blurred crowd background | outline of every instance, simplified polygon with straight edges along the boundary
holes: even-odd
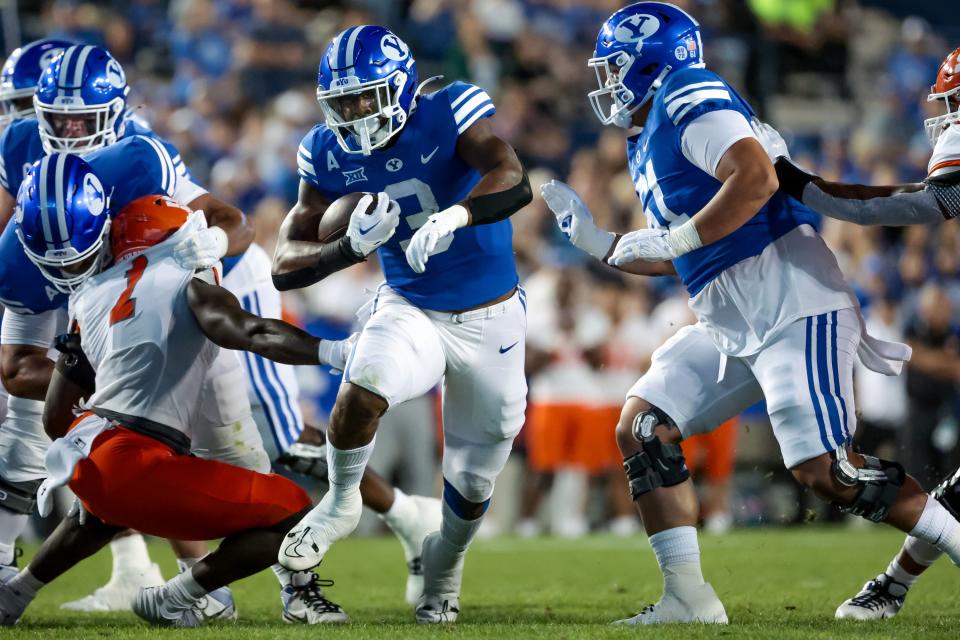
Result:
[[[492,94],[498,109],[492,125],[516,148],[535,186],[555,176],[568,182],[584,197],[602,227],[623,231],[644,225],[626,168],[623,132],[599,127],[585,97],[596,81],[586,66],[601,21],[625,3],[609,0],[149,0],[0,0],[4,50],[42,36],[59,36],[106,46],[123,63],[132,86],[130,106],[179,148],[196,181],[247,211],[258,228],[257,240],[271,252],[279,223],[297,197],[296,149],[301,138],[321,116],[314,99],[316,67],[333,34],[353,24],[382,23],[407,40],[417,60],[421,80],[437,75],[474,82]],[[538,199],[513,217],[515,246],[523,285],[528,290],[530,411],[512,460],[499,483],[488,533],[580,535],[595,529],[630,535],[637,527],[612,433],[625,392],[648,365],[653,349],[691,319],[683,290],[673,278],[628,277],[587,258],[565,242],[543,202]],[[921,122],[932,113],[925,100],[942,58],[960,43],[960,20],[944,0],[884,1],[824,0],[674,0],[702,23],[707,64],[726,78],[788,139],[794,158],[829,179],[884,184],[922,180],[931,149]],[[891,380],[860,373],[857,383],[861,444],[881,456],[898,458],[929,486],[957,465],[957,385],[960,375],[960,225],[905,229],[860,228],[825,220],[822,230],[859,295],[874,336],[911,341],[915,354],[905,376]],[[759,406],[708,440],[688,442],[688,458],[702,482],[705,526],[716,532],[738,525],[837,518],[793,488]],[[373,465],[409,492],[436,493],[439,446],[436,397],[427,397],[396,408],[381,429]],[[285,299],[290,317],[320,336],[346,336],[380,275],[373,262],[353,268]],[[326,370],[300,368],[307,420],[323,425],[339,381]]]

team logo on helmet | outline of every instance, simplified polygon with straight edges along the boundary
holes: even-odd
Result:
[[[654,35],[660,29],[660,20],[655,16],[647,14],[636,14],[628,17],[618,23],[613,32],[614,37],[618,42],[625,43],[636,43],[636,52],[639,53],[642,47],[644,40]]]
[[[16,224],[22,224],[24,217],[24,210],[22,204],[18,204],[15,208],[14,215],[14,219]]]
[[[106,206],[104,189],[98,178],[93,173],[88,173],[84,178],[83,187],[88,209],[91,214],[95,216],[102,214]]]
[[[409,49],[405,43],[392,33],[388,33],[381,38],[380,47],[386,57],[395,61],[402,61],[409,57]]]
[[[53,48],[44,52],[39,59],[38,65],[41,71],[46,69],[53,60],[63,52],[64,48]]]
[[[106,81],[112,86],[118,89],[122,89],[126,83],[124,71],[119,63],[114,59],[110,59],[106,67]]]

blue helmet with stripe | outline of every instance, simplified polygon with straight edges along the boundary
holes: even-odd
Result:
[[[417,75],[416,64],[407,45],[396,35],[384,27],[368,25],[349,28],[337,35],[325,50],[319,67],[317,97],[328,126],[335,134],[341,147],[347,152],[368,155],[375,149],[382,147],[402,129],[414,107],[417,87]]]
[[[102,182],[90,165],[79,156],[68,154],[51,154],[35,163],[19,189],[14,216],[16,234],[27,256],[60,292],[72,293],[90,276],[98,272],[109,260],[109,255],[110,199]]]
[[[65,152],[84,154],[116,142],[123,132],[127,96],[129,92],[123,68],[104,48],[88,45],[74,45],[67,49],[47,67],[41,76],[34,98],[34,104],[38,120],[41,140],[46,153]]]
[[[73,44],[67,41],[55,39],[42,39],[27,44],[14,50],[7,59],[0,72],[0,129],[14,119],[33,116],[34,108],[32,99],[43,70],[61,53]]]
[[[614,124],[626,128],[631,126],[631,115],[649,100],[672,70],[690,66],[703,66],[702,44],[699,23],[688,14],[672,4],[661,2],[639,2],[620,9],[605,21],[598,35],[594,55],[587,64],[595,70],[599,88],[589,93],[590,102],[597,116],[604,125]]]

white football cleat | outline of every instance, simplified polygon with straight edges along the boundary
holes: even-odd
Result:
[[[892,579],[884,573],[865,584],[860,592],[840,605],[835,614],[835,619],[874,620],[880,620],[895,617],[903,605],[908,591],[908,587]]]
[[[328,491],[321,500],[285,537],[278,553],[278,561],[280,565],[292,571],[304,571],[318,566],[333,543],[347,536],[355,530],[362,514],[362,500],[358,486],[353,491],[339,500],[334,500],[333,491]]]
[[[5,582],[0,585],[0,626],[11,626],[17,624],[24,611],[33,599],[27,596]]]
[[[196,602],[187,608],[172,605],[167,595],[167,588],[165,584],[160,586],[144,588],[138,591],[132,603],[132,610],[140,618],[155,625],[182,628],[192,628],[202,626],[203,617]]]
[[[693,588],[687,587],[682,597],[667,590],[657,603],[646,607],[635,616],[614,622],[615,625],[637,625],[682,623],[729,624],[723,605],[708,582]]]
[[[281,590],[282,614],[283,621],[288,623],[313,624],[333,624],[350,622],[350,618],[340,606],[326,598],[321,588],[333,586],[334,582],[330,580],[321,580],[316,573],[310,572],[306,574],[294,574],[290,583]]]
[[[459,595],[462,579],[464,556],[460,555],[453,567],[444,567],[438,566],[442,552],[438,547],[443,543],[439,532],[433,532],[425,537],[422,547],[422,559],[424,578],[423,594],[419,600],[415,612],[416,622],[423,624],[447,624],[455,622],[460,610]]]
[[[13,565],[0,565],[0,584],[5,583],[15,576],[19,574],[20,570],[17,566]]]
[[[440,499],[415,495],[409,497],[416,505],[417,519],[402,531],[395,531],[403,546],[408,572],[405,590],[405,601],[412,606],[417,604],[423,592],[422,546],[424,540],[429,534],[439,530],[442,518]]]
[[[130,611],[133,600],[140,589],[162,585],[164,581],[157,564],[153,563],[143,570],[124,569],[111,576],[110,580],[103,586],[97,589],[91,594],[80,599],[60,604],[60,609],[91,612],[120,611]]]
[[[200,613],[203,622],[217,620],[236,621],[238,617],[238,611],[230,589],[226,586],[214,590],[201,597],[197,602],[196,608]]]

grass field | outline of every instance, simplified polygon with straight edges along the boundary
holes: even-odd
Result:
[[[138,638],[147,635],[245,638],[289,638],[310,636],[328,638],[539,638],[548,639],[649,637],[661,640],[711,637],[788,638],[957,638],[960,633],[959,572],[945,560],[930,570],[913,590],[901,615],[892,621],[864,624],[832,620],[835,606],[881,569],[899,546],[903,536],[874,527],[865,530],[808,528],[740,531],[723,537],[701,536],[705,573],[726,605],[730,627],[613,628],[607,623],[632,613],[658,597],[661,585],[652,553],[644,538],[625,540],[603,536],[578,541],[501,539],[476,543],[468,558],[460,622],[453,628],[424,628],[416,626],[402,598],[405,570],[399,545],[390,538],[349,540],[337,545],[324,563],[323,577],[335,578],[338,584],[327,592],[353,616],[353,624],[344,627],[306,628],[280,623],[278,591],[272,573],[266,572],[233,586],[241,617],[237,625],[214,625],[198,630],[152,630],[127,613],[79,615],[58,610],[58,603],[84,595],[107,579],[111,567],[108,553],[101,553],[42,591],[17,628],[0,630],[0,638],[67,637],[98,638]],[[172,554],[160,543],[150,549],[168,577],[174,572]]]

